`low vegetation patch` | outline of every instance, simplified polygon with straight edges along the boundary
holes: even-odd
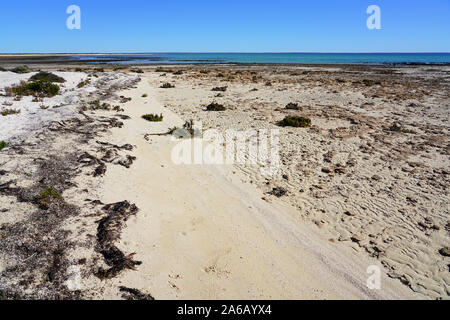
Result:
[[[63,78],[54,74],[49,72],[44,72],[42,71],[32,76],[29,80],[30,81],[37,81],[50,82],[63,83],[67,81]]]
[[[112,106],[108,103],[101,103],[100,100],[97,99],[97,100],[90,101],[89,104],[91,106],[91,110],[111,110]]]
[[[8,146],[7,142],[6,142],[2,140],[1,142],[0,140],[0,151],[4,149],[4,148]]]
[[[145,98],[149,96],[147,94],[143,94],[142,97]]]
[[[299,116],[288,116],[286,117],[278,123],[279,126],[286,127],[310,127],[311,125],[311,119]]]
[[[148,121],[153,122],[159,122],[163,121],[163,115],[150,114],[146,114],[142,116],[142,118]]]
[[[369,86],[377,85],[381,85],[381,82],[380,81],[376,81],[369,79],[363,79],[362,82],[364,85]]]
[[[50,82],[38,80],[38,81],[27,82],[23,81],[18,85],[13,86],[5,89],[8,96],[29,96],[48,97],[52,97],[60,93],[60,87],[56,84]]]
[[[303,108],[301,107],[296,103],[288,103],[285,107],[285,109],[292,110],[300,110]]]
[[[37,200],[38,204],[40,205],[42,209],[48,209],[50,204],[52,201],[61,197],[61,194],[56,190],[52,187],[48,187],[42,192],[40,194]]]
[[[206,106],[206,110],[209,111],[224,111],[227,109],[224,106],[215,102],[211,103],[210,105]]]
[[[156,68],[155,72],[167,73],[171,73],[175,72],[173,70],[160,67]]]
[[[15,114],[19,114],[20,112],[20,110],[14,109],[5,109],[1,111],[1,115],[4,116],[12,115]]]
[[[31,71],[28,66],[24,65],[11,69],[13,70],[10,71],[18,74],[21,74],[30,73]]]
[[[175,88],[175,85],[173,85],[169,83],[164,83],[160,88],[168,89],[169,88]]]
[[[89,78],[84,81],[80,81],[82,82],[78,83],[77,88],[81,88],[85,87],[85,86],[90,84],[91,80]]]

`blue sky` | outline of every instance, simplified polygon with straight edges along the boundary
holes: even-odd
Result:
[[[46,0],[34,1],[15,0],[2,2],[0,6],[0,53],[47,52],[262,52],[450,52],[450,0],[293,0],[208,0],[129,0],[125,1],[107,0]],[[370,30],[366,27],[367,7],[374,4],[381,8],[382,30]],[[81,30],[70,30],[66,29],[67,7],[74,4],[81,8]]]

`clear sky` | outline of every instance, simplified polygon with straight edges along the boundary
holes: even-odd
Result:
[[[7,0],[0,3],[0,53],[52,52],[215,52],[450,52],[450,0],[249,0],[70,0]],[[67,7],[74,4],[81,8],[81,30],[68,30],[65,22],[69,16],[66,12]],[[367,7],[373,4],[381,8],[381,30],[369,30],[365,24],[369,16],[366,12]]]

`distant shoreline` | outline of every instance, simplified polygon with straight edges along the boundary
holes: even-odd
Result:
[[[33,53],[20,54],[14,53],[9,54],[0,54],[0,64],[44,64],[83,65],[115,65],[138,66],[146,67],[150,66],[167,65],[229,65],[252,66],[323,66],[331,67],[336,66],[340,67],[345,66],[450,66],[450,61],[445,60],[441,62],[432,61],[428,62],[418,61],[410,60],[412,61],[383,61],[381,58],[379,62],[373,61],[358,61],[357,57],[354,62],[344,58],[339,62],[330,58],[331,62],[323,62],[328,58],[325,56],[336,57],[343,57],[347,54],[350,58],[359,56],[367,58],[369,56],[378,57],[384,55],[388,57],[399,55],[416,55],[423,60],[423,55],[427,55],[434,56],[439,55],[450,56],[450,53],[337,53],[254,53],[255,57],[255,62],[248,62],[251,58],[252,53],[132,53],[125,53],[121,54],[111,53],[41,53],[37,54]],[[268,55],[262,60],[271,60],[271,57],[277,57],[285,55],[288,60],[299,55],[305,55],[297,58],[302,59],[306,61],[290,62],[282,62],[276,61],[272,62],[262,61],[256,61],[264,55]],[[317,62],[311,61],[315,59]]]

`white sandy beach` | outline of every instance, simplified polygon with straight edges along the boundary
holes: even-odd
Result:
[[[118,287],[134,288],[157,299],[423,299],[448,296],[448,257],[439,256],[438,249],[447,244],[448,194],[427,184],[421,188],[427,192],[427,199],[410,186],[406,171],[389,172],[377,169],[379,187],[367,184],[366,176],[376,164],[379,150],[374,147],[371,160],[359,153],[358,146],[368,139],[363,136],[384,120],[369,117],[392,113],[391,101],[375,101],[381,105],[377,111],[369,103],[364,110],[360,105],[370,100],[357,90],[338,84],[339,97],[328,88],[306,84],[293,84],[274,75],[270,87],[265,81],[207,79],[194,70],[180,76],[150,71],[140,75],[141,80],[136,84],[137,75],[131,73],[103,72],[94,77],[88,72],[54,72],[66,79],[61,95],[34,103],[29,96],[13,102],[11,97],[0,97],[0,102],[22,112],[2,118],[0,139],[11,143],[0,154],[0,160],[5,173],[0,175],[1,224],[7,227],[4,234],[14,244],[16,226],[21,226],[33,217],[34,202],[27,200],[26,189],[36,184],[34,161],[70,153],[70,178],[61,195],[66,204],[76,207],[78,213],[65,217],[56,228],[70,233],[61,237],[70,242],[60,265],[61,283],[71,292],[82,290],[82,298],[117,299],[123,297]],[[177,165],[172,161],[171,152],[178,141],[169,135],[154,135],[182,125],[191,119],[203,121],[206,128],[246,128],[272,125],[287,111],[280,111],[285,103],[301,100],[315,105],[304,112],[314,119],[311,130],[287,128],[281,131],[282,163],[279,174],[269,180],[259,174],[259,168],[242,165]],[[136,205],[139,211],[123,220],[115,247],[141,263],[123,270],[114,277],[101,279],[95,271],[105,264],[99,248],[99,220],[105,216],[92,200],[105,204],[127,201]],[[7,276],[24,260],[41,255],[30,250],[9,255],[1,247],[0,264],[4,287],[14,286],[19,280]],[[331,166],[323,154],[336,150],[335,162],[344,163],[354,156],[359,164],[352,173],[336,181],[326,176],[323,166]],[[416,212],[416,205],[388,203],[386,212],[382,204],[404,196],[405,189],[409,197],[415,191],[421,208],[434,200],[428,211],[436,226],[423,231],[417,223],[426,217]],[[30,273],[23,271],[31,283],[23,291],[31,295],[50,284],[39,273],[42,266]],[[81,115],[76,112],[77,107],[97,98],[122,108],[121,112],[86,109]],[[448,108],[438,111],[430,101],[432,126],[447,126]],[[448,166],[448,155],[432,151],[427,165],[439,170]],[[381,289],[368,289],[369,266],[378,266],[381,272]],[[10,85],[31,76],[0,72],[0,87]],[[229,109],[223,113],[204,112],[202,107],[213,100],[224,102]],[[396,183],[401,187],[389,201],[374,192]],[[82,275],[75,289],[66,281],[74,266],[81,269]],[[269,196],[268,191],[277,186],[284,186],[288,192],[286,197]],[[142,114],[163,114],[164,120],[159,123],[144,121]],[[229,84],[230,88],[222,99],[211,87]],[[331,117],[318,112],[327,108],[331,100],[337,104]],[[82,88],[76,88],[77,83],[91,77],[92,83]],[[175,83],[175,89],[159,89],[163,82]],[[427,171],[418,166],[415,179],[426,176]],[[98,164],[104,170],[97,176],[91,172]],[[87,137],[91,129],[95,136],[79,139],[77,129]],[[370,124],[369,128],[353,128],[361,122]],[[78,117],[79,125],[70,123],[70,117]],[[415,213],[404,217],[401,208]],[[419,255],[418,264],[412,265],[410,260]],[[357,115],[350,119],[346,107]],[[428,128],[422,127],[416,130],[429,134]],[[398,119],[403,121],[408,116],[398,114]],[[58,212],[63,204],[59,204],[52,212]],[[295,154],[301,147],[306,153]],[[43,147],[41,141],[52,141]],[[42,104],[53,106],[43,109]],[[387,138],[377,138],[384,143]],[[37,190],[43,186],[39,181]]]

